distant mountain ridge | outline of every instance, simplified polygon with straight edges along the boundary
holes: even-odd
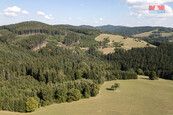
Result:
[[[161,42],[165,41],[169,41],[169,42],[173,40],[173,28],[163,27],[157,27],[147,26],[135,27],[119,26],[109,25],[97,26],[83,25],[77,26],[69,25],[65,24],[67,25],[60,24],[62,25],[51,25],[40,22],[34,21],[25,21],[27,22],[23,22],[15,24],[0,26],[0,29],[6,29],[12,32],[20,34],[24,34],[41,33],[46,33],[53,34],[48,32],[50,32],[50,29],[54,34],[61,33],[63,29],[63,31],[65,31],[67,30],[79,33],[89,34],[93,33],[92,31],[102,31],[109,33],[107,34],[113,33],[111,34],[116,34],[130,37],[134,37],[150,40],[161,41]],[[142,36],[143,35],[145,36]]]
[[[150,26],[146,26],[132,27],[117,25],[119,26],[109,25],[97,26],[93,27],[95,26],[86,25],[83,25],[79,26],[79,27],[91,29],[98,29],[104,31],[111,32],[111,33],[123,35],[130,36],[137,34],[138,34],[151,31],[158,29],[170,29],[167,27],[162,27],[158,26],[154,27]]]
[[[135,27],[119,26],[108,25],[92,27],[90,26],[86,26],[84,25],[79,27],[94,29],[92,28],[98,29],[103,31],[108,32],[115,34],[122,35],[126,36],[135,37],[147,40],[148,42],[148,40],[152,40],[162,42],[169,41],[167,42],[172,42],[173,40],[173,28],[163,27],[158,27],[160,26],[156,27],[148,26]]]
[[[118,34],[130,36],[137,34],[138,34],[151,31],[156,29],[163,28],[169,28],[167,27],[161,27],[157,26],[159,27],[146,26],[132,27],[117,25],[119,26],[109,25],[98,26],[84,25],[77,26],[65,24],[53,25],[46,24],[42,22],[34,21],[27,21],[25,22],[24,22],[13,24],[0,26],[0,28],[5,27],[13,27],[14,25],[21,28],[22,27],[44,27],[42,28],[46,27],[50,27],[50,26],[67,28],[72,27],[76,27],[86,29],[96,29],[109,32],[116,34]]]
[[[106,25],[104,26],[99,26],[95,28],[105,31],[108,31],[114,33],[114,34],[118,34],[130,36],[132,35],[141,33],[151,31],[156,29],[160,27],[152,27],[148,26],[138,27],[132,27],[120,26]]]

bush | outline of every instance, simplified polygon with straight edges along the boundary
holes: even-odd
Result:
[[[67,101],[69,102],[73,101],[77,101],[77,100],[81,99],[82,94],[81,93],[78,89],[75,89],[73,88],[69,90],[67,94],[68,98],[67,96]]]
[[[27,100],[26,105],[26,111],[29,112],[35,111],[38,107],[38,103],[33,97],[29,97]]]
[[[137,68],[137,74],[139,75],[143,75],[144,74],[143,70],[139,68],[138,70]]]
[[[67,93],[66,89],[58,89],[56,92],[56,96],[55,94],[56,98],[56,102],[61,103],[62,102],[66,102],[67,94]]]
[[[149,76],[150,80],[157,80],[158,79],[156,75],[156,72],[154,71],[152,71]]]
[[[107,90],[113,90],[113,91],[117,89],[120,85],[119,83],[113,83],[115,84],[110,87],[112,88],[107,88]]]

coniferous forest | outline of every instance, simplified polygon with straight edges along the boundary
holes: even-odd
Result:
[[[55,103],[59,103],[76,101],[83,98],[87,98],[95,96],[99,93],[100,84],[105,83],[103,81],[121,79],[125,80],[128,79],[137,79],[137,74],[149,75],[155,73],[157,77],[173,80],[173,44],[169,43],[161,43],[155,48],[148,47],[144,48],[136,48],[129,50],[115,49],[115,53],[104,55],[102,52],[98,51],[98,47],[99,43],[94,38],[100,34],[106,32],[99,30],[82,28],[73,26],[61,25],[55,25],[53,26],[38,22],[25,22],[21,23],[0,27],[0,110],[4,110],[20,112],[31,112],[42,106],[43,107]],[[81,50],[81,47],[89,47],[88,51]],[[38,47],[37,51],[32,49]],[[40,47],[44,44],[47,44],[43,47]]]

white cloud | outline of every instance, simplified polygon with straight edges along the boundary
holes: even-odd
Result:
[[[23,10],[22,13],[27,15],[28,13],[29,15],[29,12],[25,10]]]
[[[22,9],[16,6],[12,6],[14,7],[9,7],[6,9],[4,9],[4,12],[20,12],[21,10]]]
[[[103,18],[100,18],[100,21],[103,21]]]
[[[49,15],[45,15],[44,17],[49,20],[53,20],[54,19],[52,15],[51,14]]]
[[[149,13],[149,9],[148,11],[149,5],[153,4],[151,5],[157,5],[170,2],[173,2],[173,0],[126,0],[127,3],[129,7],[130,11],[130,15],[135,16],[139,18],[143,16],[148,17],[146,16],[152,17],[156,17],[165,18],[173,16],[173,11],[171,7],[165,4],[165,13]]]
[[[50,14],[48,15],[45,13],[41,11],[38,11],[37,14],[38,15],[44,16],[45,19],[52,20],[54,19],[53,15]]]
[[[16,6],[11,6],[13,7],[9,7],[5,9],[4,8],[4,13],[1,14],[8,16],[13,17],[19,16],[17,15],[21,13],[24,14],[28,14],[30,13],[25,10],[22,10],[22,9]]]
[[[37,15],[41,15],[45,16],[45,13],[40,11],[39,12],[38,10]]]
[[[9,16],[16,17],[18,15],[14,12],[4,12],[4,15]]]
[[[128,3],[133,4],[146,3],[152,4],[153,3],[157,4],[161,4],[169,2],[173,2],[173,0],[126,0],[127,2]]]

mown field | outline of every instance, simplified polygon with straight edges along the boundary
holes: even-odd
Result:
[[[104,41],[104,38],[109,38],[110,42],[108,43],[108,47],[106,48],[102,48],[98,49],[101,51],[105,54],[106,54],[114,52],[114,48],[117,48],[113,46],[114,43],[118,43],[123,44],[120,48],[122,48],[126,50],[129,50],[133,48],[143,47],[147,47],[147,44],[151,47],[156,47],[152,45],[147,43],[148,42],[145,42],[145,41],[133,38],[128,38],[130,37],[124,38],[123,36],[117,35],[106,34],[102,34],[98,36],[94,39],[97,41]]]
[[[151,31],[138,34],[134,35],[131,36],[136,37],[142,38],[143,37],[148,37],[153,34],[152,32],[158,32],[158,29]],[[173,32],[162,32],[158,33],[154,33],[156,35],[160,35],[162,37],[169,37],[173,35]]]
[[[23,113],[7,112],[0,112],[0,115],[172,115],[173,113],[173,81],[160,79],[155,81],[148,80],[148,77],[143,76],[139,76],[139,80],[118,80],[117,82],[120,83],[120,87],[115,91],[110,91],[105,89],[108,88],[113,84],[116,82],[112,81],[106,82],[102,85],[99,95],[95,97],[87,99],[84,99],[76,102],[60,104],[54,104],[47,107],[44,107],[39,109],[32,113],[22,114]]]
[[[153,31],[157,31],[157,29],[152,31],[151,31],[138,34],[132,36],[135,37],[147,37],[151,35]]]

